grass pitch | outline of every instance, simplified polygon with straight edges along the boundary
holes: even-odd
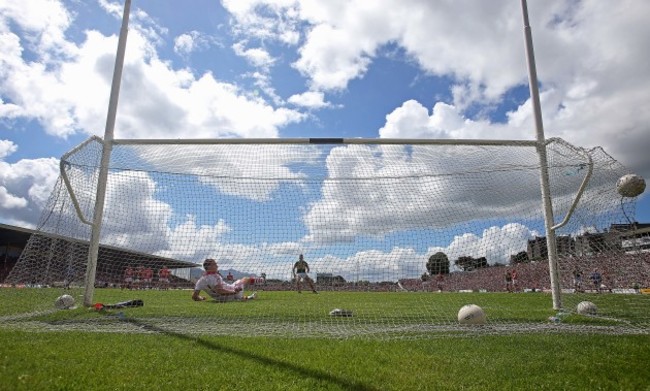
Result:
[[[268,320],[271,313],[283,326],[296,319],[312,324],[335,304],[343,308],[368,306],[377,300],[377,307],[403,308],[401,315],[412,313],[413,322],[421,321],[422,308],[411,309],[411,304],[438,303],[437,294],[325,293],[299,296],[296,292],[260,292],[260,300],[243,303],[195,303],[190,300],[188,291],[142,291],[98,290],[96,300],[109,303],[135,298],[144,299],[145,307],[98,313],[82,308],[36,316],[38,322],[52,326],[49,331],[27,327],[34,319],[23,320],[26,327],[3,327],[17,310],[46,297],[51,304],[60,291],[2,289],[0,295],[0,390],[209,390],[506,390],[525,389],[548,390],[649,390],[650,374],[647,363],[650,352],[650,334],[629,335],[565,332],[559,330],[464,336],[433,334],[412,339],[384,338],[380,335],[367,338],[351,338],[271,336],[207,335],[177,327],[144,327],[141,332],[109,332],[105,329],[78,331],[64,331],[86,319],[111,319],[115,322],[134,322],[147,326],[147,319],[188,317],[225,321],[247,319]],[[451,294],[438,307],[441,317],[447,306],[456,309],[448,316],[453,322],[458,308],[467,302],[499,303],[498,308],[508,308],[510,300],[519,311],[504,312],[500,317],[515,317],[512,323],[538,321],[552,314],[547,295],[469,294]],[[611,300],[613,305],[623,298],[618,295],[603,295],[600,300]],[[357,322],[359,318],[333,319],[325,317],[325,322]],[[582,324],[586,320],[577,317],[565,319],[570,324]],[[371,312],[357,315],[369,320],[376,319]],[[491,308],[486,308],[488,315],[496,316]]]

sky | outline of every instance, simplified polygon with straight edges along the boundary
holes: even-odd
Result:
[[[520,1],[511,0],[347,0],[194,0],[182,3],[165,0],[133,0],[123,76],[115,130],[115,138],[288,138],[301,137],[483,139],[511,139],[532,140],[536,137],[529,92]],[[59,174],[60,157],[91,136],[103,137],[123,4],[106,0],[3,0],[0,7],[0,223],[34,228]],[[531,0],[528,7],[535,51],[546,139],[557,136],[580,148],[600,147],[632,172],[650,179],[650,99],[650,26],[645,19],[650,13],[650,2],[633,0],[609,1]],[[650,200],[643,194],[636,205],[636,220],[650,223]],[[341,255],[352,258],[374,251],[410,252],[414,249],[368,249],[362,253]],[[470,239],[460,234],[439,247],[448,251],[458,242]],[[534,229],[516,226],[517,237],[531,235]],[[222,220],[211,228],[215,233],[230,229]],[[502,231],[514,229],[504,225],[493,228]],[[473,245],[480,248],[480,232]]]

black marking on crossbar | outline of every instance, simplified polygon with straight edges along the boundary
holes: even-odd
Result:
[[[340,144],[344,143],[344,139],[342,138],[310,138],[309,141],[310,144]]]

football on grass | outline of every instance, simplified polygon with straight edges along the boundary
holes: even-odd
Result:
[[[340,308],[335,308],[329,312],[329,315],[335,317],[352,317],[353,315],[353,311],[349,310],[339,309]]]
[[[486,321],[486,317],[485,313],[482,308],[477,305],[473,304],[468,304],[461,307],[458,313],[458,320],[460,324],[467,324],[471,325],[484,324]]]
[[[75,302],[75,300],[72,296],[65,294],[60,296],[56,299],[54,304],[57,309],[70,309],[74,306]]]
[[[597,312],[597,307],[593,302],[587,301],[583,301],[578,304],[576,308],[576,312],[582,315],[595,315]]]

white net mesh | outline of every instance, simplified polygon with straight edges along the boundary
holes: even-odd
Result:
[[[568,223],[557,230],[562,312],[553,311],[541,197],[539,157],[532,142],[518,145],[333,144],[309,143],[227,144],[115,143],[111,157],[93,297],[95,302],[113,304],[137,298],[146,304],[142,307],[113,308],[98,313],[84,309],[54,311],[54,299],[65,292],[82,301],[91,228],[81,220],[92,221],[102,147],[101,139],[92,138],[64,157],[61,166],[64,173],[53,192],[38,229],[5,283],[17,289],[1,289],[2,298],[16,303],[0,312],[0,326],[117,331],[152,331],[163,329],[177,332],[246,335],[406,337],[457,334],[555,331],[647,333],[650,325],[650,295],[641,294],[650,286],[650,257],[643,247],[648,234],[633,220],[635,201],[616,194],[616,181],[628,171],[599,148],[587,151],[555,138],[547,144],[551,193],[557,222],[568,214],[581,184],[593,164],[593,173]],[[244,293],[258,292],[256,299],[243,303],[192,302],[192,291],[205,258],[216,259],[223,280],[254,276]],[[468,302],[479,305],[487,314],[487,323],[481,326],[459,325],[457,311]],[[292,269],[300,254],[304,254],[317,295],[305,279],[298,294]],[[592,301],[598,309],[595,314],[579,315],[574,310],[581,301]]]

